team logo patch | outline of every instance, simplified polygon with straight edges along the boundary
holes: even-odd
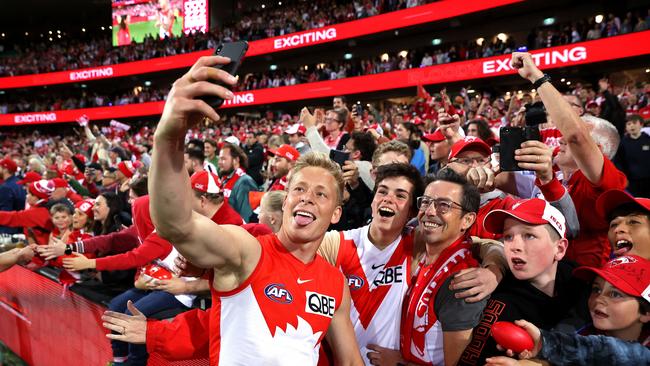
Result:
[[[319,315],[331,318],[333,317],[336,305],[335,303],[335,299],[332,297],[314,292],[306,291],[306,301],[305,312],[317,315]]]
[[[293,297],[291,293],[287,290],[283,284],[270,284],[265,287],[264,292],[267,297],[271,300],[278,303],[287,304],[291,303],[293,301]]]
[[[348,275],[347,278],[348,285],[351,291],[352,290],[357,290],[363,287],[363,286],[365,282],[361,277],[354,275]]]

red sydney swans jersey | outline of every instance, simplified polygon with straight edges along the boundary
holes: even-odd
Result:
[[[286,250],[275,234],[257,237],[262,247],[262,252],[259,262],[250,277],[236,289],[226,292],[220,292],[211,287],[213,303],[210,316],[210,365],[317,365],[320,343],[328,329],[333,316],[342,301],[344,282],[340,272],[317,255],[311,263],[305,264]]]
[[[410,268],[413,246],[412,235],[400,236],[381,251],[371,243],[368,237],[369,225],[340,233],[340,246],[336,260],[336,267],[340,268],[347,279],[352,301],[350,314],[356,337],[364,362],[369,365],[367,344],[373,344],[392,349],[399,349],[400,333],[400,312],[403,300],[407,291],[410,275]]]

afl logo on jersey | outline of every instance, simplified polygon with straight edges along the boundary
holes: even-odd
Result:
[[[293,301],[293,297],[289,291],[285,288],[283,284],[269,284],[264,290],[265,295],[271,300],[278,303],[287,304],[291,303]]]
[[[363,287],[363,286],[365,282],[361,277],[354,275],[348,275],[347,278],[348,285],[351,291],[352,290],[357,290]]]

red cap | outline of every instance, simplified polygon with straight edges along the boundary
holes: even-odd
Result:
[[[449,156],[449,159],[452,159],[462,152],[467,151],[477,151],[487,156],[491,155],[492,151],[489,145],[479,138],[471,136],[467,136],[463,139],[458,141],[452,145]]]
[[[648,106],[647,106],[638,110],[638,114],[645,120],[646,120],[650,119],[650,105]]]
[[[78,209],[88,216],[88,218],[92,220],[94,215],[93,210],[94,205],[95,203],[94,199],[85,199],[80,201],[75,204],[75,208]]]
[[[51,180],[54,185],[55,188],[68,188],[69,186],[68,182],[65,179],[56,177],[58,178],[54,178]]]
[[[298,123],[297,123],[288,127],[285,132],[290,135],[292,135],[298,133],[302,134],[303,136],[306,132],[306,128],[302,125]]]
[[[422,137],[423,141],[436,142],[440,142],[446,140],[446,137],[439,131],[441,130],[437,130],[433,133],[427,134]]]
[[[300,157],[300,153],[293,147],[289,145],[285,144],[281,145],[281,146],[274,150],[269,150],[269,153],[273,155],[285,158],[291,161],[295,161]]]
[[[12,174],[16,172],[18,167],[17,166],[17,165],[13,160],[8,158],[3,158],[5,159],[0,160],[0,165],[10,171]]]
[[[31,183],[28,187],[29,192],[33,195],[41,199],[48,199],[53,192],[55,188],[54,183],[50,181],[46,180],[40,180]]]
[[[192,175],[191,180],[191,185],[192,189],[197,190],[201,192],[212,194],[216,194],[221,192],[222,190],[221,182],[218,176],[214,174],[207,171],[202,171],[196,173]]]
[[[561,237],[565,237],[566,224],[565,219],[561,212],[546,201],[538,198],[534,198],[520,201],[513,205],[510,210],[493,210],[486,215],[483,224],[484,228],[489,232],[496,234],[503,234],[505,219],[511,217],[528,224],[537,225],[549,224],[556,230]]]
[[[624,204],[631,203],[636,204],[641,211],[650,213],[650,199],[646,198],[636,198],[624,191],[615,189],[611,189],[601,194],[596,201],[596,211],[598,215],[606,220],[608,215],[615,209]]]
[[[127,178],[131,178],[135,174],[136,168],[131,162],[132,161],[120,161],[122,162],[118,163],[117,167]]]
[[[41,175],[35,172],[29,171],[31,172],[27,172],[21,180],[17,181],[17,185],[18,184],[22,185],[31,183],[42,179]]]
[[[595,268],[583,266],[575,269],[573,273],[576,277],[588,281],[592,280],[597,275],[601,277],[618,289],[631,296],[643,298],[650,303],[650,260],[634,255],[626,255],[612,260],[608,262],[601,268]]]

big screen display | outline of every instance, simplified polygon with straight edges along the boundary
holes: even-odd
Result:
[[[194,32],[206,32],[208,28],[208,0],[112,0],[112,6],[113,46],[129,45],[133,43],[141,43],[145,38],[150,37],[157,39],[176,37]]]

